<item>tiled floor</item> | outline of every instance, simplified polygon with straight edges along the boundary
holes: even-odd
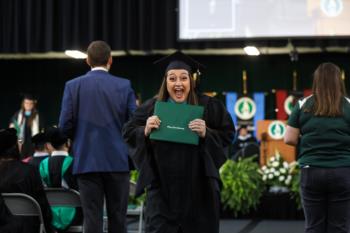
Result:
[[[225,219],[220,221],[220,233],[303,233],[304,221],[291,221],[275,220],[277,221],[271,220],[233,220]],[[138,224],[136,221],[130,221],[129,226],[129,230],[134,232],[137,228]]]

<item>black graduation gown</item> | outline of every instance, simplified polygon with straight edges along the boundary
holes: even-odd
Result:
[[[146,223],[146,233],[214,233],[219,232],[220,193],[219,186],[220,180],[219,169],[226,160],[226,154],[225,147],[232,142],[234,135],[234,126],[231,118],[220,101],[206,96],[199,96],[199,104],[205,106],[204,117],[207,126],[206,137],[200,140],[199,146],[185,144],[150,140],[144,136],[144,128],[147,118],[153,114],[155,99],[148,100],[136,110],[132,118],[125,126],[123,130],[123,135],[130,148],[131,157],[140,173],[136,191],[138,195],[147,187],[146,209],[145,213]]]
[[[62,170],[63,164],[66,157],[66,155],[53,155],[55,156],[50,156],[48,159],[48,166],[50,182],[50,188],[62,188]],[[63,179],[65,180],[66,184],[69,187],[63,187],[64,188],[68,188],[73,189],[78,191],[78,186],[77,182],[76,177],[72,172],[73,166],[73,161],[63,175]],[[83,220],[83,215],[81,206],[76,208],[76,213],[70,225],[81,225]]]
[[[39,172],[37,168],[31,165],[15,160],[8,161],[4,161],[0,162],[0,192],[17,193],[24,193],[29,195],[35,199],[39,204],[41,208],[43,215],[46,229],[48,233],[52,232],[51,223],[51,210],[48,203]],[[26,217],[22,222],[24,230],[23,232],[29,233],[34,232],[38,232],[38,221],[27,220],[32,217]]]
[[[62,186],[62,171],[63,163],[66,157],[65,155],[54,155],[56,156],[52,156],[48,159],[50,183],[51,183],[50,187],[59,188],[63,187]],[[76,190],[78,190],[78,185],[75,177],[72,172],[73,162],[72,162],[63,176],[64,179],[69,188]]]
[[[21,149],[21,159],[24,159],[28,157],[33,155],[34,151],[34,148],[31,139],[33,135],[32,134],[32,128],[27,124],[29,117],[30,116],[24,116],[25,120],[24,127],[24,138],[23,143]],[[16,121],[17,121],[18,116],[21,112],[22,111],[17,111],[11,118],[11,122],[9,123],[13,123]],[[43,117],[37,113],[39,116],[39,123],[38,121],[39,127],[39,131],[42,127],[43,129]]]
[[[234,142],[232,146],[232,150],[231,155],[232,159],[237,160],[239,155],[238,152],[242,150],[244,148],[251,143],[257,143],[257,141],[255,137],[251,135],[250,137],[246,137],[245,139],[240,138],[242,137],[237,137],[237,138]]]
[[[48,155],[46,156],[32,156],[28,163],[38,168],[39,168],[40,163],[45,159],[50,156]]]

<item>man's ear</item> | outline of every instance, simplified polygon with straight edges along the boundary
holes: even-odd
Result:
[[[50,153],[55,150],[55,149],[49,141],[47,144],[47,147]]]
[[[91,66],[89,60],[88,56],[86,59],[86,63],[90,66]]]
[[[113,62],[113,59],[111,55],[108,60],[108,65],[111,66]]]

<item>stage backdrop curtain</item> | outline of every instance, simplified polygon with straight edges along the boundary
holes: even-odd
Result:
[[[0,53],[20,53],[58,51],[63,51],[67,49],[86,49],[87,45],[93,40],[101,39],[107,41],[111,46],[113,50],[119,50],[128,52],[132,50],[140,50],[146,52],[163,49],[194,49],[217,48],[240,48],[248,44],[253,44],[257,46],[282,47],[286,46],[289,38],[277,39],[222,40],[192,41],[178,41],[178,0],[149,0],[145,1],[139,0],[0,0]],[[291,39],[295,46],[321,47],[342,45],[349,46],[350,42],[349,38],[327,39]]]

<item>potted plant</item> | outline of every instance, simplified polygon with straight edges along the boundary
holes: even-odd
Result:
[[[291,167],[291,173],[293,177],[292,180],[290,190],[292,199],[294,199],[297,205],[298,210],[299,209],[302,209],[301,199],[300,188],[300,168],[296,162],[295,165]]]
[[[289,164],[289,163],[285,161],[278,151],[276,149],[276,151],[275,155],[270,157],[265,166],[262,166],[260,171],[262,175],[262,179],[265,183],[265,184],[269,186],[269,191],[272,192],[289,192],[289,187],[291,186],[293,177],[292,170],[291,168],[295,166],[295,162]]]
[[[135,193],[129,195],[129,197],[128,208],[136,208],[136,207],[141,205],[145,200],[145,194],[143,194],[140,196],[136,198],[134,194]],[[136,186],[136,184],[139,174],[137,170],[132,170],[130,173],[130,185]],[[137,187],[132,187],[135,188]]]
[[[245,214],[249,212],[252,208],[256,208],[264,191],[265,186],[262,180],[262,177],[259,171],[259,164],[254,161],[255,156],[245,158],[241,158],[237,161],[228,160],[222,167],[220,170],[220,175],[223,183],[223,187],[221,193],[222,202],[225,209],[230,209],[236,217],[239,214]]]

